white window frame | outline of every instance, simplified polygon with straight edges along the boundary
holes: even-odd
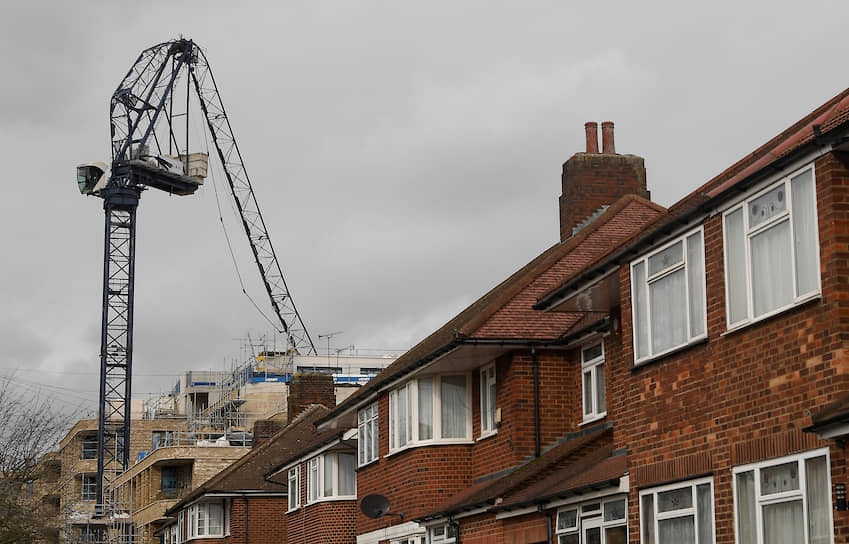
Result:
[[[96,501],[96,488],[97,482],[96,475],[84,474],[81,477],[81,491],[80,496],[82,501]],[[86,486],[86,480],[91,482]],[[87,494],[87,488],[90,488]]]
[[[225,536],[225,517],[225,506],[224,501],[200,502],[188,507],[189,530],[189,540],[196,538],[206,538],[221,537]],[[210,532],[210,512],[213,506],[217,506],[221,508],[220,524],[221,532]]]
[[[358,466],[361,467],[375,461],[379,458],[379,442],[378,403],[375,402],[363,409],[358,411]]]
[[[495,414],[497,406],[497,375],[495,362],[481,368],[479,373],[480,385],[480,437],[483,438],[497,433]]]
[[[801,500],[805,519],[804,528],[805,542],[809,542],[808,525],[807,477],[805,469],[805,460],[821,457],[825,457],[829,508],[827,510],[829,514],[829,520],[830,542],[834,542],[834,529],[833,508],[831,492],[832,487],[830,454],[828,447],[801,453],[735,467],[732,470],[732,479],[735,541],[740,542],[740,520],[738,514],[738,506],[739,502],[737,480],[737,475],[754,470],[756,526],[757,544],[761,544],[763,539],[763,506],[773,504]],[[772,494],[762,495],[760,470],[796,461],[799,472],[799,489]]]
[[[725,274],[725,290],[726,324],[729,331],[763,320],[794,307],[820,295],[821,287],[819,230],[816,187],[816,173],[813,164],[809,164],[753,193],[723,212],[723,258]],[[753,288],[752,284],[751,241],[752,237],[769,230],[784,221],[788,222],[790,236],[791,258],[791,274],[794,298],[791,303],[756,316],[754,314]],[[811,172],[814,209],[813,216],[815,238],[813,251],[817,258],[815,276],[817,281],[815,289],[804,293],[797,293],[796,245],[795,240],[796,234],[793,222],[793,209],[791,180],[809,170]],[[745,255],[745,286],[747,311],[746,316],[736,321],[731,322],[729,277],[727,217],[742,209],[743,225],[743,247]],[[754,227],[749,227],[749,203],[782,185],[785,187],[786,210]]]
[[[340,464],[338,460],[338,455],[350,455],[354,456],[354,467],[356,467],[356,458],[354,453],[350,452],[329,452],[314,457],[308,461],[309,470],[308,475],[308,489],[310,494],[307,499],[307,505],[325,501],[342,500],[356,500],[356,471],[354,468],[353,477],[353,493],[349,495],[339,495],[339,486]],[[325,466],[329,458],[332,458],[333,468],[332,476],[333,480],[330,484],[330,494],[325,494]],[[315,475],[314,467],[317,469],[317,479]]]
[[[648,544],[647,536],[643,530],[645,517],[643,496],[652,495],[653,521],[653,531],[655,536],[654,543],[658,544],[659,534],[659,522],[666,519],[673,519],[678,517],[693,516],[694,520],[694,532],[697,544],[716,544],[716,519],[715,492],[713,476],[678,482],[671,484],[655,487],[643,490],[639,493],[640,532],[642,544]],[[710,484],[711,533],[712,537],[710,542],[705,543],[699,542],[699,523],[697,487],[704,484]],[[668,512],[659,513],[657,494],[665,492],[689,487],[692,495],[692,507],[684,509],[679,509]]]
[[[456,528],[450,523],[439,524],[428,528],[428,538],[429,544],[451,544],[456,542],[457,540]]]
[[[177,529],[177,536],[176,540],[177,544],[182,544],[185,540],[185,513],[186,515],[185,509],[178,512],[178,516]]]
[[[626,533],[626,543],[628,536],[627,520],[628,516],[628,500],[626,494],[620,494],[572,504],[559,508],[555,517],[555,534],[556,542],[560,542],[561,538],[577,535],[579,544],[584,542],[584,530],[586,524],[601,528],[601,543],[606,544],[606,529],[618,527],[625,527]],[[625,511],[623,517],[609,520],[604,519],[605,505],[625,500]],[[560,523],[561,517],[569,512],[573,512],[575,516],[575,525],[567,526]],[[587,506],[597,505],[599,508],[586,509]]]
[[[410,380],[389,393],[389,455],[414,447],[433,444],[460,444],[472,442],[472,405],[471,376],[467,373],[459,373],[429,375]],[[465,435],[462,437],[442,438],[441,418],[442,414],[441,388],[442,379],[451,376],[461,376],[465,378],[466,408]],[[419,415],[418,411],[419,401],[419,382],[423,379],[432,379],[432,438],[419,440]],[[401,422],[398,417],[399,413],[398,403],[402,389],[406,392],[406,396],[408,409],[405,410],[405,421]],[[400,438],[399,433],[402,424],[405,425],[406,442],[399,444]]]
[[[650,361],[699,341],[707,337],[706,286],[705,273],[706,267],[704,229],[702,224],[695,228],[682,233],[660,246],[634,260],[630,264],[632,320],[632,341],[635,365]],[[683,343],[655,352],[652,342],[651,302],[650,285],[653,283],[683,269],[685,277],[685,313],[687,317],[687,338]],[[701,237],[702,253],[702,271],[698,276],[701,281],[700,290],[702,310],[701,334],[692,334],[693,325],[690,321],[690,290],[687,253],[687,239],[697,233]],[[679,243],[682,245],[682,261],[650,276],[648,269],[649,258]],[[638,320],[635,291],[639,283],[645,294],[645,316],[647,333],[647,355],[639,357],[637,326]],[[646,274],[645,278],[635,278],[635,267],[642,263]]]
[[[604,342],[602,338],[591,344],[586,345],[581,348],[582,374],[581,379],[583,424],[604,418],[607,414],[606,407],[607,394],[606,393],[606,368],[604,372],[605,378],[599,384],[599,368],[604,367],[605,361],[605,357]],[[600,355],[589,359],[586,358],[586,352],[590,349],[600,345],[601,351]],[[605,406],[599,406],[598,397],[603,387],[605,394]],[[590,391],[585,386],[585,377],[589,374],[590,378]],[[591,410],[587,411],[588,399]]]
[[[287,478],[288,508],[287,512],[296,510],[301,506],[300,492],[300,465],[297,465],[287,470]]]

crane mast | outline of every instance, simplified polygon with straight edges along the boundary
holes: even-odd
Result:
[[[191,195],[200,187],[205,174],[192,171],[194,156],[189,154],[189,102],[191,89],[195,92],[241,218],[243,227],[282,333],[287,337],[290,353],[315,354],[315,348],[290,295],[205,54],[191,39],[177,39],[144,49],[112,95],[110,106],[112,164],[92,163],[78,167],[77,178],[81,193],[102,198],[105,215],[98,427],[96,517],[109,516],[114,505],[113,486],[116,477],[129,467],[130,441],[130,407],[132,374],[136,215],[141,193],[149,187],[179,195]],[[185,78],[185,97],[177,94],[181,76]]]

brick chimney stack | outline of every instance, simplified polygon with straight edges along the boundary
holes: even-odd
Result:
[[[647,189],[644,159],[634,155],[620,155],[615,153],[614,136],[614,123],[609,121],[601,124],[602,132],[602,153],[598,152],[598,125],[594,122],[585,123],[587,152],[577,153],[563,164],[562,183],[562,193],[559,199],[560,209],[560,227],[561,241],[565,241],[576,233],[588,219],[627,194],[634,194],[650,200],[650,193]]]
[[[321,404],[330,409],[336,406],[336,402],[334,384],[332,375],[319,373],[298,373],[293,376],[289,386],[287,401],[287,419],[289,423],[310,406],[314,404]]]

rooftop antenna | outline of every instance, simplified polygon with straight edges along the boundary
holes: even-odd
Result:
[[[331,353],[330,346],[330,341],[333,336],[338,335],[343,333],[345,331],[336,331],[329,333],[323,334],[319,334],[318,337],[319,339],[326,338],[327,340],[327,363],[329,367],[331,363],[330,357]]]

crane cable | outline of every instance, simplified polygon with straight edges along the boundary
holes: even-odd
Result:
[[[240,284],[241,290],[257,311],[267,322],[279,332],[284,333],[275,322],[266,315],[247,291],[233,249],[226,225],[223,219],[223,214],[214,169],[208,166],[208,171],[209,175],[212,179],[214,191],[219,218],[231,258]],[[201,130],[204,136],[207,155],[209,158],[209,142],[206,130]]]

